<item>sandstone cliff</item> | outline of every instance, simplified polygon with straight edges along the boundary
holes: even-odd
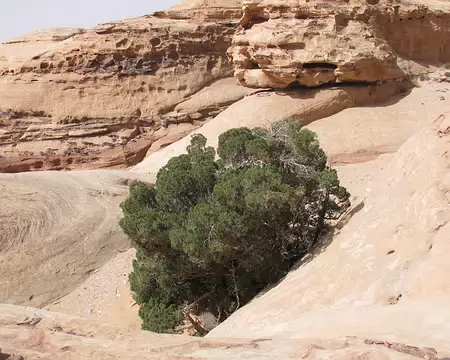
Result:
[[[149,16],[101,25],[93,29],[69,29],[44,31],[7,42],[0,46],[0,172],[13,172],[35,170],[115,167],[135,164],[141,160],[153,142],[169,136],[165,143],[178,139],[222,111],[230,103],[242,98],[248,91],[229,81],[218,85],[225,88],[228,95],[212,94],[207,103],[190,104],[189,111],[175,110],[176,106],[186,101],[193,102],[190,96],[218,80],[232,76],[232,69],[226,54],[240,16],[240,8],[225,6],[218,8],[205,7],[200,9],[193,4],[187,9],[162,12]]]
[[[404,1],[284,1],[270,0],[245,2],[243,15],[240,1],[199,0],[187,1],[169,11],[139,18],[101,25],[93,29],[64,29],[45,31],[12,40],[0,46],[0,172],[124,167],[139,163],[146,155],[179,139],[213,118],[231,104],[249,94],[252,90],[237,86],[230,77],[234,73],[243,86],[257,88],[284,88],[296,85],[311,86],[339,83],[370,83],[402,80],[410,75],[428,71],[429,65],[450,61],[449,6],[447,1],[435,0],[426,4]],[[197,95],[204,88],[209,96]],[[205,89],[210,85],[217,90]]]

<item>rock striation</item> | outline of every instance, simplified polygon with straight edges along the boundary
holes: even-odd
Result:
[[[91,30],[72,29],[43,32],[9,42],[0,48],[0,171],[15,171],[125,166],[150,156],[128,171],[38,172],[0,175],[0,302],[46,308],[71,314],[67,315],[34,308],[0,304],[0,359],[296,359],[422,359],[441,360],[450,358],[449,263],[450,186],[449,161],[450,147],[449,82],[432,79],[411,90],[411,82],[403,79],[431,65],[448,62],[448,0],[428,0],[426,6],[405,1],[248,1],[231,50],[236,73],[245,87],[238,87],[231,76],[234,68],[225,54],[242,12],[237,0],[190,0],[166,13],[104,25]],[[126,197],[130,180],[150,181],[171,156],[182,154],[190,138],[182,135],[193,131],[206,135],[210,145],[217,145],[218,136],[229,128],[264,126],[283,118],[293,118],[317,132],[321,144],[353,196],[354,207],[331,232],[327,239],[280,283],[259,296],[202,339],[138,332],[126,278],[133,253],[119,228],[120,202]],[[333,85],[311,89],[251,90],[253,86],[278,87]],[[296,48],[299,39],[307,39],[304,49]],[[239,61],[250,61],[250,68],[239,68]],[[293,70],[295,82],[286,81]],[[248,44],[239,41],[250,34]],[[443,68],[442,80],[450,77]],[[314,45],[318,58],[310,51]],[[334,86],[338,83],[358,86]]]
[[[293,86],[319,86],[324,84],[345,83],[372,83],[396,80],[424,70],[418,63],[435,64],[450,62],[450,5],[447,1],[439,0],[415,3],[410,1],[370,0],[326,1],[320,0],[245,0],[243,16],[229,52],[233,60],[235,75],[243,86],[281,89]]]
[[[36,170],[119,167],[138,163],[153,143],[165,137],[174,141],[202,124],[224,109],[230,103],[243,97],[248,91],[229,81],[225,84],[228,95],[224,98],[218,92],[209,104],[192,104],[196,93],[217,81],[232,76],[232,68],[226,54],[240,17],[241,10],[228,4],[218,8],[204,6],[200,8],[190,3],[183,7],[149,16],[100,25],[93,29],[60,29],[44,31],[7,42],[0,46],[0,172],[15,172]],[[182,111],[174,108],[186,101],[190,101],[189,110]]]
[[[244,11],[240,0],[188,0],[171,9],[148,16],[100,25],[93,29],[58,29],[39,32],[0,45],[0,172],[11,172],[105,168],[121,168],[139,163],[145,156],[171,144],[209,121],[233,103],[251,93],[251,88],[271,88],[280,89],[296,86],[314,87],[326,84],[370,84],[403,79],[409,75],[427,71],[427,65],[450,62],[450,4],[444,0],[435,0],[420,4],[412,1],[366,0],[336,1],[326,0],[244,0]],[[243,88],[232,80],[233,71]]]
[[[351,164],[357,174],[348,176],[361,185],[351,184],[350,191],[357,196],[354,209],[333,234],[334,242],[317,249],[313,260],[309,257],[282,282],[240,310],[203,340],[191,337],[165,336],[136,331],[136,327],[105,325],[101,322],[114,322],[78,308],[100,295],[93,288],[106,292],[105,282],[111,284],[111,295],[106,298],[107,309],[92,307],[93,311],[112,311],[111,297],[123,296],[123,264],[115,262],[97,272],[76,292],[72,312],[64,299],[46,308],[89,317],[94,320],[13,305],[0,305],[0,322],[1,354],[21,356],[27,359],[198,359],[351,359],[444,359],[450,355],[448,296],[448,261],[449,187],[448,164],[450,124],[448,115],[439,116],[430,126],[426,107],[432,108],[435,114],[446,103],[438,98],[449,88],[430,90],[426,84],[394,103],[368,108],[361,118],[356,118],[353,109],[344,110],[341,121],[334,116],[310,124],[322,123],[319,138],[329,152],[340,153],[348,148],[354,151],[364,144],[358,142],[374,133],[374,142],[390,138],[391,146],[397,148],[416,131],[419,121],[425,126],[394,155],[382,155],[390,158],[377,175],[369,162]],[[87,254],[99,255],[111,239],[110,232],[117,224],[111,211],[125,194],[127,175],[131,180],[132,171],[71,172],[48,172],[20,174],[1,174],[3,193],[21,201],[4,219],[12,218],[23,207],[22,215],[10,226],[19,236],[7,236],[6,254],[16,254],[12,264],[2,260],[6,287],[15,288],[7,282],[12,276],[27,285],[23,295],[36,295],[31,301],[18,301],[37,306],[51,287],[60,294],[80,276],[80,272],[97,268]],[[317,89],[316,99],[294,99],[283,91],[281,95],[274,92],[250,96],[229,108],[202,129],[209,138],[217,138],[225,126],[262,125],[275,118],[296,115],[308,123],[316,112],[328,113],[334,102],[345,97],[350,102],[349,90]],[[343,143],[335,150],[332,143],[346,138],[355,143],[353,147]],[[379,84],[377,92],[380,97],[394,84]],[[367,164],[373,183],[360,179]],[[28,264],[33,257],[33,267],[24,270],[23,255],[28,252]],[[35,201],[35,191],[50,193],[43,209],[43,194]],[[92,228],[103,242],[85,238]],[[98,211],[104,207],[113,221],[101,223],[105,213]],[[255,109],[250,121],[244,109]],[[148,158],[165,153],[172,145]],[[32,203],[35,208],[24,207],[25,202]],[[367,118],[375,118],[373,124],[367,124]],[[352,94],[356,103],[361,94]],[[394,118],[397,127],[388,127]],[[348,171],[340,167],[340,177]],[[49,225],[46,219],[49,215],[53,218]],[[75,195],[80,199],[64,200]],[[347,186],[348,174],[342,178]],[[72,221],[76,213],[84,214]],[[348,135],[348,127],[356,131]],[[36,268],[38,275],[29,274]],[[6,220],[2,228],[9,228]],[[43,242],[47,251],[40,249]]]
[[[0,174],[0,302],[41,307],[60,298],[73,290],[99,268],[120,252],[129,249],[129,241],[118,225],[122,214],[119,205],[128,195],[129,183],[134,180],[146,180],[146,177],[123,171],[100,171],[58,172],[41,172],[13,174]]]

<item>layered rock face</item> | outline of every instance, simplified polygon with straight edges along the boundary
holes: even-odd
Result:
[[[132,164],[148,153],[147,159],[128,171],[39,172],[0,175],[0,302],[37,306],[86,318],[0,303],[0,359],[232,359],[324,359],[367,360],[446,359],[450,357],[449,265],[450,183],[450,119],[448,105],[449,83],[431,80],[412,90],[409,81],[394,81],[422,69],[415,61],[427,64],[448,61],[448,1],[427,0],[428,9],[410,3],[369,0],[365,3],[273,1],[248,2],[232,53],[243,50],[234,57],[238,77],[246,86],[288,87],[293,83],[283,82],[293,68],[296,84],[310,85],[363,82],[365,86],[327,87],[310,90],[256,91],[235,85],[229,60],[224,56],[241,10],[236,0],[193,0],[155,16],[104,25],[92,30],[72,29],[39,33],[0,47],[1,66],[0,88],[0,171],[68,169]],[[353,208],[319,245],[284,280],[238,311],[205,339],[159,335],[135,330],[140,324],[126,282],[133,251],[118,254],[130,246],[126,236],[119,230],[120,202],[126,197],[130,180],[152,181],[171,156],[182,154],[191,137],[175,140],[214,117],[194,133],[203,133],[214,146],[222,132],[239,126],[262,126],[290,117],[314,130],[344,184],[352,194]],[[280,30],[277,46],[265,29],[275,24]],[[237,44],[242,37],[253,33],[260,43]],[[250,61],[251,68],[240,68],[239,55]],[[297,49],[295,43],[309,38],[304,49]],[[102,322],[125,324],[123,328]]]
[[[248,88],[286,88],[294,85],[313,86],[337,83],[374,83],[406,78],[409,74],[427,70],[411,60],[426,64],[447,62],[450,58],[450,5],[445,0],[435,0],[424,5],[403,2],[377,1],[287,1],[269,0],[245,2],[243,18],[241,0],[189,0],[167,12],[160,12],[150,16],[101,25],[93,29],[61,29],[41,32],[8,42],[0,47],[0,172],[15,172],[41,170],[67,170],[85,168],[115,168],[133,165],[141,161],[146,155],[172,143],[204,124],[232,104],[251,92]],[[237,78],[246,89],[232,81],[233,67]],[[233,45],[226,56],[234,35]]]
[[[338,83],[370,83],[394,80],[405,77],[416,72],[423,71],[414,61],[435,64],[450,62],[450,5],[447,1],[435,0],[430,2],[414,3],[406,1],[369,0],[332,1],[300,0],[282,1],[278,0],[244,0],[244,14],[229,53],[233,60],[236,76],[244,86],[254,87],[285,88],[296,85],[309,86]]]
[[[220,93],[197,106],[190,105],[189,111],[174,111],[177,105],[188,100],[200,90],[214,82],[232,75],[232,69],[226,55],[241,12],[239,7],[226,5],[216,9],[207,4],[201,9],[190,3],[171,12],[162,12],[149,16],[101,25],[93,29],[69,29],[45,31],[8,42],[0,47],[0,172],[13,172],[33,170],[115,167],[134,164],[140,161],[154,141],[170,135],[173,142],[196,128],[224,109],[230,103],[243,97],[247,93],[233,83],[225,84],[229,95],[224,99]]]
[[[383,163],[378,174],[373,162],[352,164],[348,169],[338,168],[340,177],[353,195],[354,209],[333,234],[335,241],[327,246],[328,240],[299,269],[295,270],[280,284],[240,310],[205,339],[158,335],[43,310],[0,304],[1,356],[17,354],[29,359],[246,359],[389,359],[443,359],[450,356],[448,293],[448,263],[449,185],[448,162],[450,129],[448,116],[435,116],[446,103],[439,98],[448,91],[448,85],[442,82],[442,88],[423,86],[403,98],[379,106],[344,110],[339,117],[333,116],[311,123],[328,154],[340,154],[349,151],[371,150],[376,144],[365,144],[368,138],[384,147],[397,148],[422,125],[426,125],[394,155],[386,155],[374,161]],[[39,285],[55,282],[55,287],[71,284],[82,269],[89,269],[91,259],[74,261],[74,252],[68,252],[69,266],[59,260],[49,262],[44,256],[55,255],[41,249],[42,240],[36,238],[52,231],[55,237],[52,241],[44,239],[46,248],[55,242],[76,212],[84,214],[84,220],[78,219],[63,234],[70,246],[83,255],[104,251],[102,247],[86,247],[92,241],[77,233],[77,224],[86,223],[86,217],[92,216],[90,223],[106,241],[112,224],[97,226],[103,215],[97,209],[105,205],[108,213],[118,205],[104,203],[114,191],[117,203],[124,194],[124,180],[134,172],[57,172],[0,175],[7,185],[4,195],[20,193],[22,205],[32,201],[34,192],[50,189],[57,194],[48,196],[46,210],[27,211],[17,224],[28,223],[27,229],[34,229],[26,238],[19,236],[23,244],[5,244],[15,253],[14,246],[19,246],[15,263],[9,269],[21,272],[19,280],[30,277],[25,284],[42,297],[43,292]],[[201,130],[214,143],[226,126],[261,126],[274,119],[295,115],[309,120],[318,113],[329,114],[329,109],[351,95],[342,93],[349,90],[318,89],[315,98],[297,92],[298,99],[285,92],[253,95],[230,107]],[[111,284],[111,298],[124,297],[124,265],[115,261],[103,268],[77,290],[72,311],[63,304],[49,306],[54,310],[107,320],[80,307],[102,295],[94,291],[96,281],[101,282],[101,294],[105,291],[105,283]],[[66,208],[67,200],[52,204],[52,199],[70,196],[76,179],[79,195],[90,189],[89,199],[71,201],[81,205]],[[24,251],[34,258],[35,267],[28,267],[22,275]],[[41,225],[46,214],[55,214],[54,205],[58,215],[46,229]],[[113,307],[108,296],[102,307],[90,310],[110,312]],[[378,97],[397,84],[385,84],[378,87]],[[373,178],[372,184],[365,180],[364,171]],[[15,273],[1,272],[8,281]],[[255,109],[250,120],[244,110]],[[29,273],[35,269],[41,270],[33,279]],[[176,144],[149,157],[158,156]],[[29,221],[30,214],[36,214],[36,220]],[[65,249],[53,246],[50,251]],[[155,168],[160,164],[143,164]],[[54,278],[51,271],[62,278]]]

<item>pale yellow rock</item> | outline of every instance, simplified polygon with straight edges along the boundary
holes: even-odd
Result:
[[[383,85],[361,88],[343,88],[282,92],[262,92],[248,96],[232,105],[211,121],[192,133],[204,134],[208,140],[208,144],[216,147],[218,143],[218,136],[227,130],[237,127],[246,126],[251,128],[268,126],[272,123],[284,119],[293,119],[308,124],[314,121],[337,113],[347,108],[358,106],[371,105],[384,102],[392,96],[410,88],[410,83],[393,83]],[[130,170],[140,172],[147,173],[154,178],[161,167],[165,165],[170,158],[185,152],[186,147],[190,141],[189,136],[151,155]]]
[[[132,298],[130,290],[130,286],[128,277],[132,269],[132,262],[135,257],[135,250],[131,249],[119,254],[91,275],[88,280],[84,282],[75,290],[66,296],[52,303],[45,307],[46,310],[69,314],[101,322],[108,323],[131,329],[141,329],[141,320],[138,314],[139,307]]]
[[[95,271],[121,251],[129,248],[130,244],[118,225],[121,214],[120,204],[128,195],[128,183],[134,179],[146,180],[145,176],[125,172],[105,171],[93,171],[89,172],[51,172],[8,174],[0,174],[0,302],[38,306],[45,306],[72,291]]]
[[[209,86],[207,86],[176,106],[174,111],[183,112],[191,115],[197,112],[205,112],[226,107],[229,105],[256,91],[237,85],[237,80],[233,78],[226,78],[215,82]]]
[[[395,153],[404,142],[416,132],[439,117],[446,108],[446,102],[441,100],[442,94],[450,91],[450,84],[441,83],[436,84],[437,88],[433,89],[426,84],[419,88],[414,88],[410,93],[392,97],[387,103],[379,107],[361,107],[349,109],[328,118],[320,119],[312,123],[307,127],[318,134],[321,144],[327,154],[331,164],[352,164],[378,158],[381,154],[390,153]]]
[[[181,3],[172,7],[172,10],[187,10],[200,8],[204,9],[211,8],[242,8],[242,0],[182,0]]]
[[[225,54],[241,8],[238,1],[191,0],[171,11],[149,17],[108,24],[89,30],[73,29],[42,32],[0,46],[0,158],[14,171],[72,168],[69,161],[80,161],[72,167],[122,166],[140,162],[149,148],[151,153],[142,163],[128,171],[48,172],[0,176],[0,301],[43,307],[83,317],[0,304],[0,358],[13,353],[32,359],[344,359],[439,359],[450,356],[449,265],[449,115],[441,115],[448,107],[448,82],[423,82],[409,93],[408,83],[387,83],[377,86],[262,92],[235,86]],[[219,134],[235,126],[266,126],[285,117],[298,120],[316,131],[329,159],[352,194],[354,208],[332,235],[334,240],[286,277],[282,282],[240,310],[205,339],[158,335],[138,331],[140,322],[126,282],[134,252],[119,229],[120,203],[126,196],[130,180],[154,181],[156,172],[173,156],[183,153],[190,137],[179,139],[195,129],[216,147]],[[431,0],[426,3],[415,1],[388,2],[375,0],[341,3],[326,1],[245,1],[246,11],[233,53],[238,75],[254,86],[285,87],[294,79],[307,87],[335,81],[382,81],[420,71],[448,58],[448,0]],[[153,75],[138,73],[147,66],[153,72],[153,63],[140,66],[135,55],[144,58],[147,50],[159,66]],[[202,44],[205,32],[213,38],[214,52],[192,56]],[[300,62],[330,60],[338,68],[293,66],[295,58]],[[298,40],[307,38],[304,50]],[[188,121],[165,127],[171,121]],[[67,156],[75,147],[80,153]],[[187,42],[175,40],[181,35]],[[245,36],[252,35],[248,45]]]

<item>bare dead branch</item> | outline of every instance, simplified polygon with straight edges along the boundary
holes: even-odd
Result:
[[[196,300],[192,303],[189,305],[188,305],[182,310],[183,312],[187,312],[194,308],[194,307],[202,301],[204,300],[213,294],[215,290],[215,285],[212,290],[209,292],[203,295]]]
[[[186,316],[188,320],[189,320],[196,331],[200,333],[207,333],[207,332],[199,322],[198,322],[194,319],[192,317],[189,312],[188,314],[187,312]]]

